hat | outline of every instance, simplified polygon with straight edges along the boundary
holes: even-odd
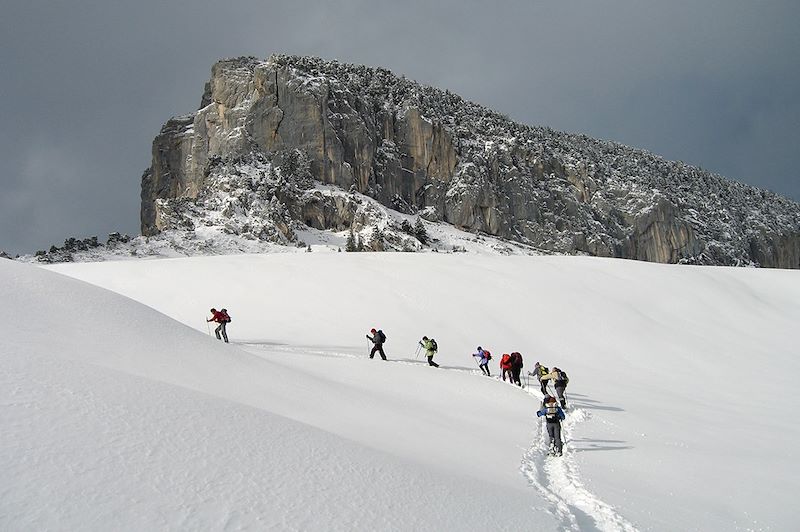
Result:
[[[210,310],[211,312],[215,312],[216,310],[215,308],[211,308]]]
[[[548,395],[544,398],[544,402],[546,403],[555,402],[556,400],[556,398]]]
[[[479,350],[482,350],[481,346],[479,346],[478,345],[477,350],[481,351]]]
[[[375,333],[376,331],[375,327],[374,329],[373,327],[370,331],[370,332]]]
[[[427,336],[423,336],[422,339],[424,340],[428,340],[428,337]]]

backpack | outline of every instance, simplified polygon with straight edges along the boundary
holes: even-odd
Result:
[[[438,345],[435,339],[431,338],[430,340],[430,344],[432,349],[434,352],[438,352]]]
[[[559,377],[556,381],[556,382],[561,383],[565,386],[569,383],[569,379],[565,371],[559,371]]]
[[[510,362],[512,366],[521,368],[522,366],[523,368],[523,359],[522,355],[518,352],[513,352],[510,356]]]
[[[484,350],[483,352],[487,361],[492,360],[492,358],[491,354],[488,350]]]
[[[226,309],[222,308],[221,311],[220,311],[223,317],[223,322],[228,323],[230,323],[232,320],[228,313]]]
[[[385,334],[382,330],[378,330],[377,334],[380,336],[381,342],[379,343],[385,343],[387,338]]]
[[[540,364],[539,371],[540,376],[544,376],[548,374],[549,373],[549,369],[546,367]]]
[[[558,412],[558,408],[555,403],[548,403],[554,405],[545,407],[546,412],[545,416],[548,421],[555,421],[559,420]]]

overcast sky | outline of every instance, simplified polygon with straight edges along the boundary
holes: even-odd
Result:
[[[220,58],[247,55],[265,58],[275,52],[309,55],[388,68],[420,82],[448,89],[504,113],[517,121],[619,141],[800,200],[800,183],[794,157],[800,147],[800,7],[798,0],[539,0],[505,1],[261,0],[139,0],[135,2],[7,0],[0,15],[0,87],[3,109],[0,132],[0,248],[11,253],[27,253],[61,243],[69,236],[107,235],[111,230],[139,234],[140,177],[150,163],[151,142],[169,116],[191,113],[197,108],[212,64]]]

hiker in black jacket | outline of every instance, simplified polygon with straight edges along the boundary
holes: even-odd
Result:
[[[518,352],[512,352],[510,356],[509,362],[511,367],[512,378],[512,382],[521,387],[522,387],[520,376],[521,372],[523,368],[523,359],[522,355]]]
[[[366,338],[373,342],[373,347],[368,358],[372,359],[377,351],[380,355],[383,360],[387,360],[387,359],[383,350],[383,345],[386,340],[386,337],[382,330],[377,330],[374,328],[371,329],[372,336],[366,334]]]

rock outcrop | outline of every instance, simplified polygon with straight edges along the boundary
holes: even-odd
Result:
[[[276,166],[290,153],[305,161],[299,176],[372,197],[392,209],[530,245],[545,251],[628,258],[668,263],[743,264],[790,268],[800,268],[800,206],[777,195],[729,181],[699,169],[616,144],[519,124],[451,93],[418,84],[383,70],[306,58],[277,55],[263,61],[250,57],[217,62],[196,114],[169,120],[153,143],[153,162],[142,178],[141,228],[144,236],[175,228],[176,208],[201,198],[220,176],[218,168],[244,158],[262,157]],[[318,229],[344,230],[357,223],[353,203],[340,196],[315,198],[314,194],[275,194],[275,203],[263,207],[269,229],[261,228],[261,238],[292,241],[286,217]],[[282,177],[293,182],[296,168],[283,168]]]

